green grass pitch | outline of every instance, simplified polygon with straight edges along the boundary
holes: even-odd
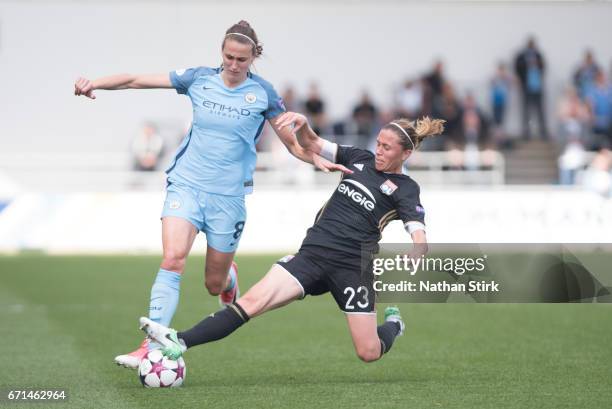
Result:
[[[150,289],[160,258],[151,256],[58,257],[29,254],[14,256],[0,256],[0,388],[66,388],[70,400],[53,404],[10,404],[0,399],[0,407],[101,408],[400,408],[605,408],[612,403],[612,306],[592,304],[527,305],[441,304],[400,304],[407,323],[407,333],[394,344],[392,351],[377,363],[364,364],[355,357],[344,317],[329,295],[311,297],[253,320],[227,339],[190,350],[185,357],[188,369],[184,388],[151,390],[141,387],[136,372],[114,366],[113,356],[132,350],[143,337],[137,327],[137,318],[146,313]],[[173,326],[183,330],[218,309],[217,300],[206,293],[203,283],[203,257],[191,256],[182,285],[181,300]],[[267,271],[276,256],[238,256],[241,288],[245,290]]]

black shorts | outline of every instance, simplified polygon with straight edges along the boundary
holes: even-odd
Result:
[[[303,290],[303,297],[307,295],[319,295],[330,292],[341,310],[347,313],[375,313],[375,294],[373,287],[372,262],[362,262],[360,257],[330,249],[316,246],[303,246],[295,256],[287,256],[276,263],[288,271],[299,283]]]

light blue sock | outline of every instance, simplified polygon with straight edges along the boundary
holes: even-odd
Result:
[[[151,294],[149,312],[149,318],[154,321],[159,323],[165,326],[169,326],[178,305],[180,289],[181,274],[163,269],[159,269],[157,276],[151,290]]]
[[[154,321],[159,323],[165,326],[169,326],[177,307],[179,299],[181,274],[160,268],[157,275],[151,290],[149,313],[149,318]],[[149,342],[149,350],[155,349],[159,347],[155,342]]]

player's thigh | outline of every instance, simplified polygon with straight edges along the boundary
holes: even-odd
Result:
[[[174,257],[184,258],[189,252],[192,246],[197,233],[203,227],[203,220],[197,198],[197,192],[186,186],[175,184],[170,184],[166,190],[166,196],[161,216],[162,220],[162,241],[165,257],[175,258]]]
[[[212,194],[203,194],[200,198],[204,216],[204,223],[203,230],[206,235],[208,245],[219,252],[224,253],[232,253],[236,251],[244,229],[246,220],[246,210],[244,196],[228,196]]]
[[[284,268],[275,263],[262,279],[250,288],[237,302],[251,318],[262,314],[267,311],[284,306],[295,300],[303,297],[303,288],[291,274]]]
[[[164,255],[165,258],[173,258],[182,259],[187,256],[193,244],[198,232],[195,226],[189,221],[181,217],[173,216],[166,216],[162,218],[162,240]]]

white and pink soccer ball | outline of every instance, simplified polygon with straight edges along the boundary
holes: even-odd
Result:
[[[181,356],[178,360],[173,360],[163,356],[161,350],[157,349],[148,352],[141,361],[139,367],[139,378],[144,387],[150,388],[167,387],[176,387],[181,386],[185,378],[186,372],[185,362]]]

